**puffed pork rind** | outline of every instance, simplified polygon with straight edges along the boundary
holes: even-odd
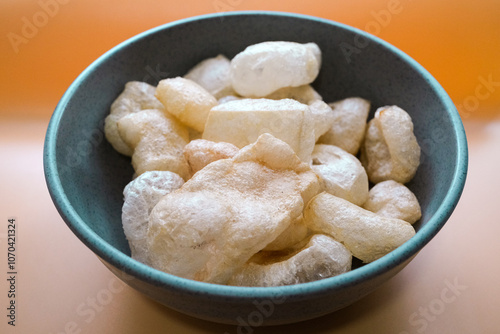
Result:
[[[404,184],[410,181],[414,176],[420,163],[420,156],[421,150],[413,131],[413,124],[411,118],[406,111],[396,106],[386,106],[377,109],[374,118],[369,122],[361,152],[361,162],[365,167],[370,181],[376,183],[387,180],[393,180]]]
[[[369,199],[363,204],[363,208],[383,216],[401,219],[413,224],[421,218],[421,209],[418,200],[412,191],[404,185],[392,180],[387,180],[379,183],[372,187],[369,192]]]
[[[184,148],[184,156],[190,167],[191,176],[193,175],[210,163],[222,159],[231,158],[237,154],[239,150],[235,145],[224,142],[215,142],[202,139],[197,139],[189,142]]]
[[[127,144],[133,149],[132,164],[137,176],[147,171],[158,170],[167,170],[178,174],[186,181],[190,175],[189,167],[184,157],[183,152],[184,146],[189,142],[189,134],[187,128],[172,116],[159,110],[144,110],[124,117],[118,123],[118,128],[120,135]]]
[[[286,250],[291,248],[306,238],[310,233],[308,227],[304,224],[303,219],[302,213],[300,216],[294,219],[294,220],[285,231],[284,231],[274,240],[266,246],[263,250],[266,251],[281,251]]]
[[[126,83],[123,91],[113,102],[110,109],[110,114],[106,117],[104,131],[107,139],[116,151],[127,156],[131,156],[134,150],[126,144],[122,139],[119,134],[117,126],[117,122],[126,115],[147,109],[163,109],[162,105],[154,95],[155,93],[155,87],[144,82],[135,81],[131,81]]]
[[[316,144],[312,154],[312,169],[323,180],[323,188],[326,192],[349,201],[350,202],[359,206],[367,201],[369,194],[369,184],[367,175],[365,169],[357,158],[351,154],[338,147],[333,145]]]
[[[218,99],[218,104],[222,104],[228,102],[236,100],[239,100],[243,98],[235,95],[226,95],[228,96],[224,96]]]
[[[148,248],[146,239],[148,227],[149,215],[153,208],[163,196],[179,188],[184,184],[184,180],[178,174],[167,171],[149,171],[142,174],[127,184],[123,191],[124,199],[124,203],[122,209],[122,223],[125,235],[129,243],[132,258],[143,263],[147,263]]]
[[[308,104],[310,109],[314,124],[315,138],[315,142],[317,142],[321,136],[328,132],[331,128],[335,120],[334,114],[332,108],[327,104],[323,101],[319,100],[315,100]]]
[[[288,228],[292,221],[302,213],[304,203],[319,192],[319,180],[307,164],[302,162],[287,144],[268,134],[263,134],[256,142],[240,150],[238,154],[231,159],[218,160],[208,165],[197,173],[179,189],[163,197],[151,212],[148,236],[150,266],[180,277],[213,283],[225,284],[237,269],[244,265],[253,255],[262,249]]]
[[[180,77],[164,79],[160,81],[156,89],[155,95],[165,108],[166,111],[177,118],[181,123],[200,132],[203,132],[210,109],[218,104],[217,99],[213,96],[205,89],[194,81]]]
[[[215,57],[205,59],[192,68],[188,72],[184,77],[195,82],[204,88],[217,99],[219,99],[225,96],[235,94],[231,84],[230,69],[230,60],[222,54],[220,54]]]
[[[345,200],[325,192],[322,192],[310,201],[304,211],[304,220],[310,229],[318,233],[326,234],[345,245],[350,252],[357,258],[361,260],[365,263],[371,262],[387,254],[403,244],[415,235],[415,231],[411,224],[405,221],[398,219],[385,217],[366,210]]]
[[[295,87],[308,84],[314,81],[319,72],[321,64],[321,52],[318,46],[314,43],[307,43],[303,44],[294,42],[280,41],[270,41],[255,44],[247,47],[246,49],[235,56],[231,61],[231,80],[234,90],[240,95],[246,97],[264,97],[284,87]]]
[[[309,104],[315,101],[322,101],[321,95],[310,85],[301,85],[303,86],[291,87],[285,87],[281,88],[266,96],[264,98],[277,100],[286,98],[293,99],[301,103],[305,104]]]
[[[324,144],[334,145],[339,147],[351,154],[356,155],[361,147],[365,133],[366,125],[370,107],[369,101],[359,97],[351,97],[328,104],[332,108],[333,120],[331,128],[319,138],[317,143]]]
[[[352,256],[349,250],[339,242],[328,236],[320,234],[316,234],[311,237],[309,241],[304,247],[289,255],[284,259],[277,258],[274,263],[272,257],[266,260],[269,263],[262,263],[250,262],[244,266],[232,276],[227,284],[238,286],[258,286],[262,287],[275,286],[280,286],[304,283],[335,276],[351,270]]]
[[[275,137],[286,142],[303,161],[309,162],[315,141],[314,122],[308,106],[291,99],[272,100],[264,98],[260,99],[243,99],[226,102],[215,107],[210,111],[202,138],[210,141],[231,143],[240,148],[256,141],[259,136],[264,133],[270,133]]]

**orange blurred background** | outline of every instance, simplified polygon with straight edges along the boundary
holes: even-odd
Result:
[[[291,0],[285,1],[255,0],[158,1],[148,0],[135,1],[129,0],[0,0],[0,117],[21,119],[34,118],[48,119],[65,90],[82,70],[111,47],[143,31],[165,23],[191,16],[223,11],[242,10],[262,10],[285,11],[312,15],[341,22],[373,33],[404,51],[425,67],[441,84],[451,97],[464,118],[492,117],[500,114],[500,0],[467,1],[436,0],[390,0],[318,1]]]

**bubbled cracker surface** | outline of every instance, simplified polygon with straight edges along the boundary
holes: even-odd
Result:
[[[140,262],[147,263],[147,258],[148,248],[146,242],[146,238],[148,227],[149,215],[153,208],[163,196],[181,187],[184,183],[183,179],[177,174],[167,171],[150,171],[144,173],[128,183],[123,192],[124,198],[124,203],[122,209],[122,223],[125,234],[130,246],[132,257]]]
[[[122,139],[118,132],[117,123],[121,118],[129,114],[148,109],[163,109],[162,105],[154,95],[155,93],[155,87],[144,82],[135,81],[131,81],[126,83],[123,91],[115,100],[112,104],[110,109],[110,113],[105,120],[105,135],[107,139],[116,150],[124,155],[131,156],[133,151]]]
[[[351,269],[352,256],[347,248],[332,238],[325,235],[318,234],[311,237],[309,241],[303,248],[298,250],[294,255],[285,260],[276,260],[268,259],[269,264],[262,264],[251,262],[244,266],[232,276],[227,284],[241,286],[279,286],[304,283],[338,275]]]
[[[184,156],[190,167],[191,175],[193,175],[210,163],[222,159],[231,158],[238,153],[239,149],[232,144],[224,142],[215,142],[202,139],[197,139],[189,142],[184,148]]]
[[[232,159],[224,159],[213,162],[197,173],[177,191],[167,195],[156,205],[151,214],[148,238],[150,250],[156,256],[150,256],[153,267],[178,276],[213,283],[226,283],[233,273],[253,255],[262,249],[284,231],[296,217],[302,213],[303,206],[302,191],[312,187],[301,183],[302,179],[309,174],[313,174],[306,164],[302,163],[285,143],[281,152],[283,159],[291,163],[286,167],[278,156],[268,162],[271,155],[266,150],[284,143],[269,135],[263,135],[255,144],[255,148],[251,145],[241,151]],[[318,182],[317,178],[310,178],[308,182]],[[262,142],[270,142],[268,146]]]
[[[388,180],[379,183],[370,189],[368,200],[362,205],[365,209],[386,217],[398,218],[406,221],[412,224],[421,218],[421,209],[418,201],[415,195],[404,185],[398,182],[392,180]]]
[[[340,148],[333,145],[317,144],[312,154],[312,168],[323,181],[323,188],[326,192],[349,201],[357,205],[362,205],[368,198],[369,186],[367,174],[364,168],[356,157]]]
[[[183,149],[189,140],[189,135],[186,127],[179,123],[174,117],[159,110],[145,110],[123,117],[118,124],[118,128],[121,136],[128,145],[133,148],[132,164],[137,175],[153,170],[167,170],[178,174],[186,180],[189,176],[189,167],[183,155]]]
[[[362,151],[361,160],[367,171],[368,176],[371,182],[376,183],[387,180],[394,180],[403,184],[408,182],[413,178],[420,163],[420,147],[413,132],[413,124],[411,119],[407,112],[396,106],[390,106],[377,109],[374,118],[368,123],[368,127]]]
[[[232,87],[230,75],[230,60],[223,55],[218,55],[215,57],[206,59],[197,64],[184,75],[184,78],[194,81],[205,89],[217,99],[221,98],[225,96],[234,94],[235,93]]]
[[[204,130],[206,121],[211,108],[218,104],[217,99],[213,96],[205,89],[194,81],[180,77],[161,80],[157,86],[155,95],[165,108],[166,111],[177,118],[182,124],[201,132]]]
[[[336,240],[343,243],[353,255],[366,263],[371,262],[387,254],[400,246],[414,235],[415,231],[409,223],[399,219],[385,217],[368,211],[345,200],[330,194],[323,192],[311,200],[304,211],[304,218],[306,223],[312,230],[332,236]]]
[[[294,87],[308,84],[312,82],[318,74],[321,63],[321,53],[317,45],[313,43],[303,44],[292,42],[275,41],[277,42],[265,42],[252,45],[248,47],[243,51],[236,55],[231,61],[231,79],[234,90],[240,95],[246,97],[264,97],[283,87]]]
[[[354,155],[357,154],[364,138],[367,120],[370,107],[370,102],[364,99],[357,97],[353,97],[334,102],[329,104],[332,109],[334,119],[329,130],[319,138],[318,143],[334,145],[337,146]]]
[[[314,145],[314,124],[308,106],[290,99],[275,100],[265,99],[242,99],[224,103],[212,108],[206,123],[203,139],[219,142],[229,142],[240,148],[252,143],[263,133],[269,133],[285,142],[292,147],[298,156],[304,161],[309,161]]]

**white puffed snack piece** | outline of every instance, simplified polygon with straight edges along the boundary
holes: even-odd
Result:
[[[332,108],[334,120],[329,130],[319,138],[318,143],[333,145],[337,146],[354,155],[356,155],[361,147],[365,132],[367,120],[370,108],[370,102],[359,97],[352,97],[328,104]]]
[[[231,85],[230,70],[230,60],[222,54],[212,58],[207,58],[188,71],[184,78],[191,80],[195,82],[204,88],[217,99],[229,95],[234,94],[234,91]]]
[[[413,224],[421,218],[421,209],[418,200],[412,191],[404,185],[392,180],[389,180],[378,183],[370,189],[368,200],[363,204],[363,208],[383,216],[401,219]]]
[[[411,118],[406,111],[396,106],[387,106],[378,108],[373,119],[369,122],[361,152],[361,162],[365,167],[370,181],[376,183],[390,179],[404,184],[408,182],[413,178],[420,163],[420,147],[413,132],[413,124]]]
[[[243,98],[238,96],[232,95],[226,95],[228,96],[224,96],[218,99],[218,104],[222,104],[228,102],[236,100],[239,100]]]
[[[163,196],[181,187],[184,183],[183,179],[175,173],[167,171],[149,171],[142,174],[129,183],[128,183],[123,192],[124,198],[124,203],[122,209],[122,223],[125,235],[129,243],[131,251],[132,258],[143,263],[147,263],[148,245],[147,247],[146,238],[148,227],[149,215],[153,208]]]
[[[137,176],[147,171],[158,170],[167,170],[178,174],[185,180],[190,177],[189,167],[183,155],[183,148],[188,143],[189,137],[187,128],[171,115],[158,110],[145,110],[123,117],[118,123],[118,128],[120,135],[129,146],[133,148],[132,163]]]
[[[411,224],[405,221],[398,219],[385,217],[366,210],[345,200],[325,192],[322,192],[310,201],[304,211],[304,220],[311,230],[329,235],[346,246],[353,255],[365,263],[371,262],[387,254],[403,244],[416,234]]]
[[[266,99],[246,99],[230,101],[212,108],[208,117],[202,138],[210,141],[231,143],[240,148],[252,143],[263,133],[270,133],[275,137],[286,142],[304,162],[309,162],[315,141],[314,124],[311,112],[308,106],[291,99],[274,100]]]
[[[310,85],[304,85],[296,87],[285,87],[275,91],[264,98],[277,100],[282,99],[288,98],[289,99],[293,99],[301,103],[305,104],[309,104],[315,101],[321,101],[322,99],[321,95]]]
[[[364,168],[356,157],[340,148],[332,145],[316,144],[312,156],[312,169],[323,180],[323,189],[327,192],[331,194],[344,199],[356,205],[362,205],[368,199],[369,193],[369,184],[367,175]]]
[[[208,114],[211,108],[218,104],[217,99],[213,96],[205,89],[194,81],[180,77],[161,80],[157,86],[155,95],[165,108],[166,111],[176,117],[181,123],[198,131],[203,132]]]
[[[231,79],[234,90],[240,95],[246,97],[264,97],[283,87],[295,87],[308,84],[314,81],[318,74],[321,64],[321,52],[318,46],[314,43],[309,43],[303,44],[294,42],[280,41],[270,41],[256,44],[249,46],[243,51],[236,55],[231,61]]]
[[[242,266],[255,254],[281,234],[302,211],[304,204],[319,191],[319,180],[307,164],[302,162],[287,144],[268,134],[263,134],[256,142],[240,150],[238,154],[231,159],[224,159],[213,162],[198,172],[179,189],[163,197],[151,212],[148,236],[150,266],[177,276],[212,283],[225,284],[238,268]]]
[[[222,159],[231,158],[238,153],[239,149],[232,144],[224,142],[215,142],[202,139],[198,139],[190,141],[184,148],[184,155],[190,167],[191,175],[193,175],[210,163]]]
[[[330,106],[321,100],[315,100],[310,103],[309,106],[313,120],[314,124],[315,138],[316,143],[320,137],[330,130],[335,120],[333,112]]]
[[[250,262],[241,269],[229,280],[228,284],[238,286],[258,286],[262,287],[271,286],[280,286],[304,283],[335,276],[351,270],[352,256],[345,246],[326,235],[318,234],[312,236],[307,244],[301,249],[290,255],[285,259],[279,259],[275,262],[267,263],[262,263]]]
[[[285,231],[284,231],[274,240],[266,246],[263,250],[266,251],[282,251],[290,248],[306,238],[309,234],[309,230],[307,226],[303,223],[303,215],[301,214],[300,216],[294,219],[294,220]]]
[[[126,144],[122,139],[119,134],[117,126],[117,122],[126,115],[147,109],[163,109],[163,106],[158,99],[154,96],[156,88],[148,83],[136,81],[131,81],[126,83],[123,91],[113,102],[110,109],[110,114],[106,117],[104,130],[106,138],[116,151],[127,156],[131,156],[134,150]]]

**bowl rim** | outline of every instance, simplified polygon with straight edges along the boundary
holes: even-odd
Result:
[[[142,32],[120,43],[99,57],[80,74],[69,87],[57,105],[51,118],[46,132],[43,161],[45,178],[49,193],[59,213],[67,225],[77,237],[101,259],[127,274],[139,279],[159,287],[169,287],[200,295],[215,296],[240,299],[271,298],[282,296],[298,298],[325,293],[330,290],[337,290],[360,283],[365,280],[381,275],[413,257],[435,236],[444,225],[456,206],[464,188],[468,165],[468,153],[466,136],[462,122],[455,106],[445,91],[429,72],[405,53],[387,42],[362,30],[335,21],[308,15],[277,11],[235,11],[200,15],[170,22]],[[145,37],[176,26],[202,20],[242,15],[251,15],[287,17],[314,21],[350,31],[370,40],[387,49],[420,73],[440,98],[452,123],[456,140],[457,160],[450,187],[444,199],[428,222],[408,241],[390,253],[377,260],[344,274],[312,282],[278,287],[249,287],[229,286],[195,281],[175,276],[150,267],[133,259],[108,243],[92,230],[85,223],[74,209],[66,196],[60,180],[56,160],[56,145],[60,121],[67,105],[80,85],[92,71],[112,55],[127,46]]]

